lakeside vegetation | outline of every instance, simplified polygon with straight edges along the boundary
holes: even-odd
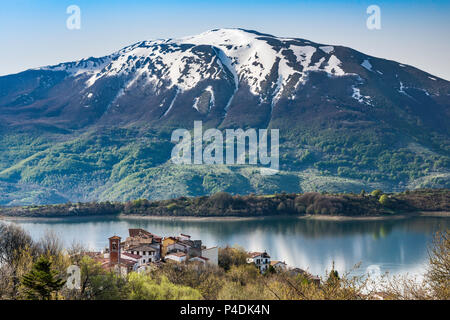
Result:
[[[269,195],[234,195],[224,192],[219,192],[213,195],[190,198],[182,197],[168,200],[152,201],[141,199],[125,202],[102,202],[70,203],[50,205],[11,207],[0,207],[0,216],[17,217],[54,217],[124,215],[184,217],[255,217],[283,215],[299,216],[306,215],[337,216],[365,217],[395,215],[426,211],[437,212],[450,212],[450,189],[423,189],[398,193],[384,193],[380,190],[375,190],[368,194],[363,190],[358,194],[351,193],[343,194],[333,194],[312,192],[300,194],[290,194],[284,193]]]
[[[374,278],[367,274],[352,277],[349,272],[339,274],[333,267],[319,282],[314,280],[306,273],[294,273],[280,269],[270,268],[262,275],[255,265],[246,263],[247,252],[241,247],[228,247],[219,249],[219,266],[201,265],[193,263],[164,263],[144,273],[131,272],[124,277],[104,268],[89,256],[88,252],[82,246],[75,244],[68,248],[64,248],[58,238],[49,232],[40,241],[33,241],[28,233],[19,227],[12,225],[0,224],[0,300],[140,300],[219,300],[224,299],[301,300],[323,299],[327,300],[420,299],[450,299],[450,230],[437,233],[430,247],[428,265],[424,271],[423,280],[419,280],[405,276],[391,278],[386,275]],[[66,284],[69,280],[67,270],[70,265],[80,266],[80,288],[71,290]]]

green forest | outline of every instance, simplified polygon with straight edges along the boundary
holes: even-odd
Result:
[[[52,217],[85,216],[128,215],[153,216],[172,216],[217,217],[223,216],[242,217],[278,216],[287,215],[295,216],[312,215],[347,216],[357,217],[364,216],[388,216],[404,214],[411,214],[424,211],[435,211],[450,212],[450,191],[446,189],[429,189],[410,191],[399,193],[385,193],[377,189],[369,193],[363,190],[358,194],[351,193],[345,194],[334,194],[313,192],[300,194],[290,194],[284,193],[269,195],[234,195],[224,192],[219,192],[209,196],[191,197],[181,197],[168,200],[152,201],[145,199],[140,199],[124,202],[103,202],[69,203],[53,205],[40,205],[12,207],[0,207],[0,216],[21,217]]]

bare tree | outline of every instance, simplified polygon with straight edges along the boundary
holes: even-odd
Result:
[[[6,224],[2,223],[0,226],[0,275],[1,281],[0,286],[0,296],[8,296],[14,299],[17,295],[20,282],[20,277],[22,272],[37,253],[36,245],[35,244],[28,233],[27,233],[21,228],[13,224]]]
[[[450,231],[448,228],[446,231],[440,232],[435,235],[432,246],[429,251],[429,266],[425,278],[431,288],[435,299],[443,299],[447,300],[450,299]]]
[[[51,256],[56,256],[60,254],[64,249],[64,248],[63,244],[60,239],[54,231],[48,230],[47,230],[42,238],[39,240],[38,245],[39,250],[41,254]]]
[[[31,248],[35,247],[30,235],[21,228],[13,224],[6,224],[2,223],[0,226],[0,265],[6,264],[10,265],[14,263],[20,251],[27,248]]]

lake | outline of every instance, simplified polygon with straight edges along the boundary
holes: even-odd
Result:
[[[413,217],[405,219],[392,219],[361,221],[331,221],[291,218],[268,218],[256,220],[235,220],[229,221],[207,220],[166,220],[107,217],[105,218],[67,218],[54,220],[26,219],[6,222],[20,225],[35,239],[42,237],[47,230],[52,230],[61,238],[66,246],[70,246],[74,241],[81,243],[93,250],[101,250],[107,245],[108,237],[118,235],[124,238],[128,235],[128,228],[142,228],[161,236],[177,235],[181,233],[189,234],[195,239],[201,239],[206,246],[240,245],[250,251],[260,251],[267,250],[273,260],[281,260],[292,266],[303,268],[314,274],[323,275],[331,266],[334,260],[336,269],[340,272],[351,269],[356,264],[361,262],[360,272],[366,271],[399,274],[409,273],[417,276],[424,272],[427,261],[427,247],[432,239],[432,234],[440,229],[450,228],[450,217]]]

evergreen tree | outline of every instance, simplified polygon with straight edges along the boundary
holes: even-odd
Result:
[[[57,277],[57,272],[51,269],[51,263],[49,259],[43,256],[41,256],[33,266],[30,272],[26,274],[22,277],[21,282],[26,299],[37,300],[50,300],[52,296],[52,293],[59,291],[64,285],[65,281]]]
[[[326,282],[328,286],[333,287],[339,286],[341,280],[338,272],[335,268],[335,265],[333,260],[332,267],[332,268],[329,274]]]

